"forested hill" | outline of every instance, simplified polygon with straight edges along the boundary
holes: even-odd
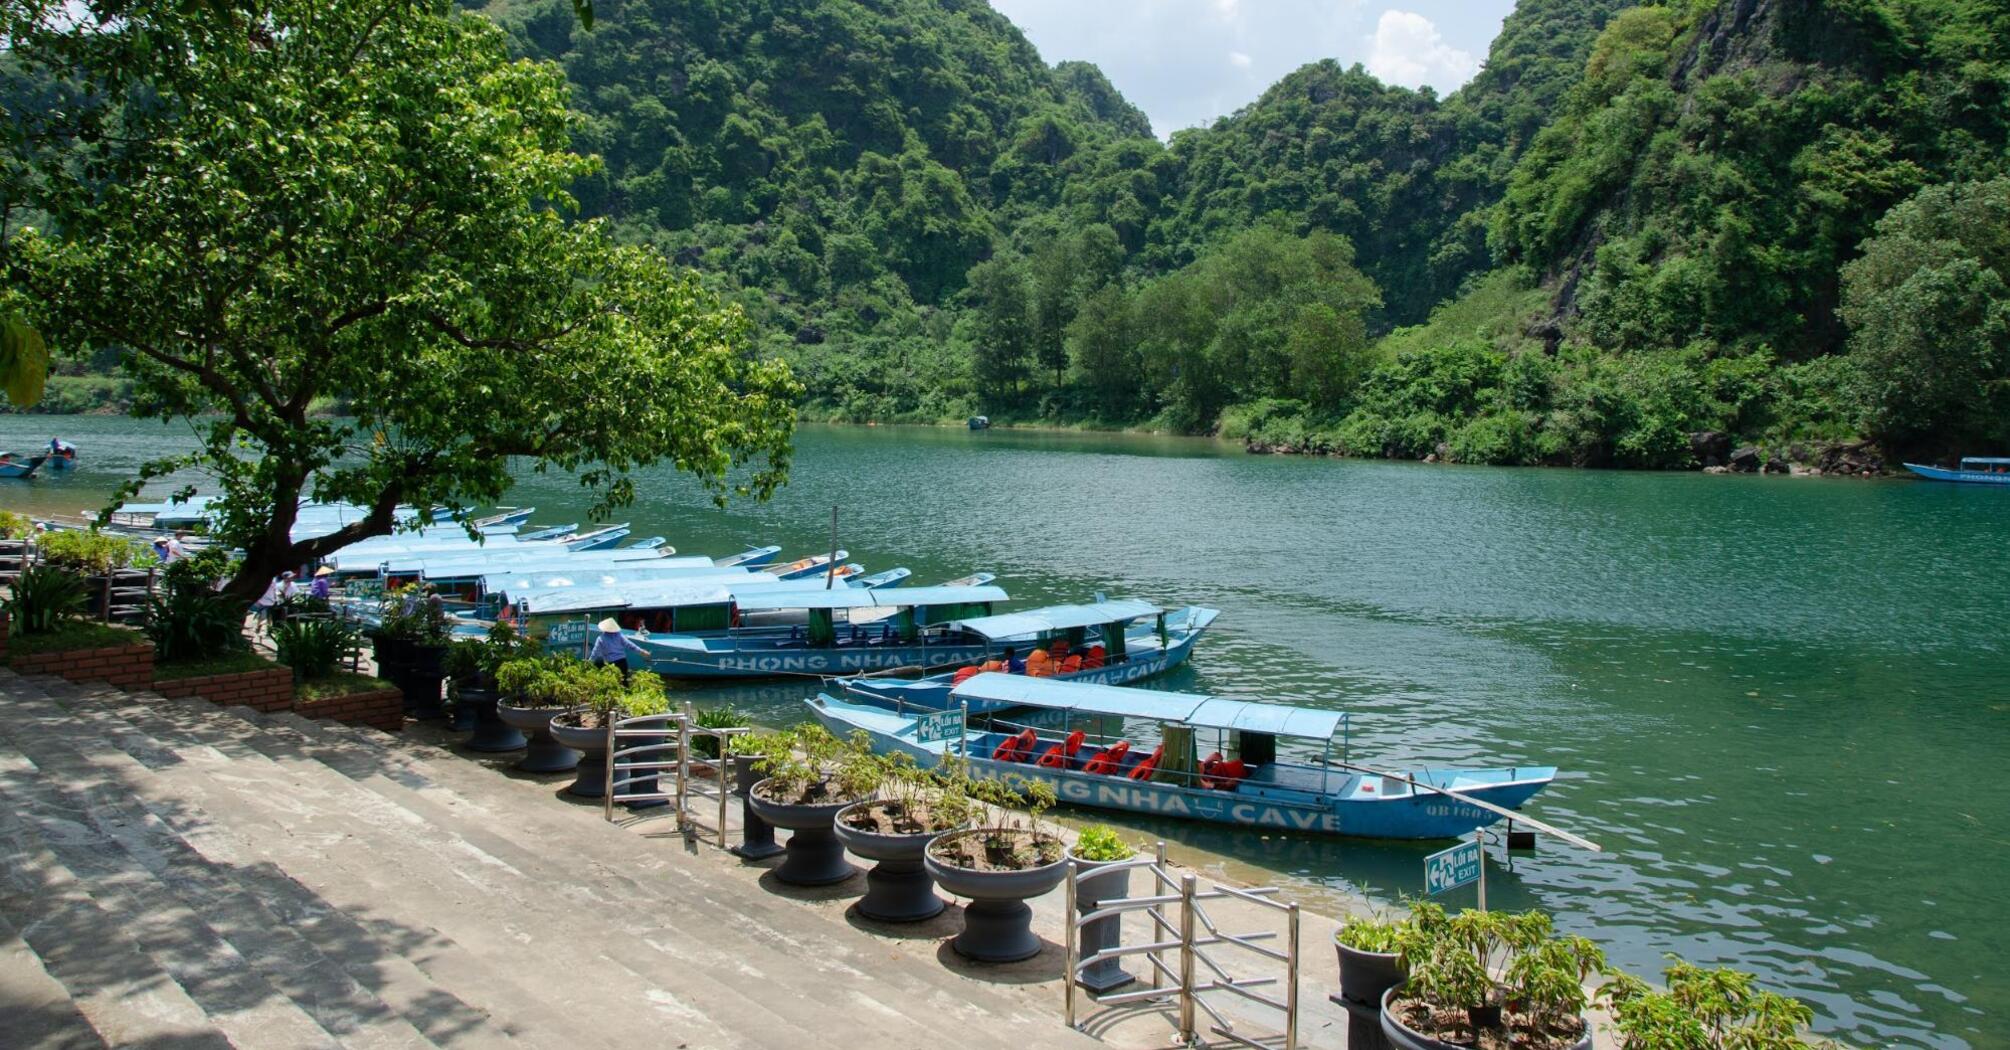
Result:
[[[565,0],[460,0],[508,29],[523,55],[560,62],[573,83],[579,147],[605,157],[604,171],[576,188],[583,210],[695,267],[754,318],[763,353],[787,358],[809,389],[808,414],[860,420],[948,420],[979,412],[1012,420],[1216,431],[1278,448],[1479,462],[1694,467],[1753,443],[1768,457],[1857,464],[1879,452],[1931,456],[2010,448],[2010,0],[1519,0],[1474,80],[1449,97],[1380,84],[1360,68],[1319,61],[1288,75],[1242,111],[1159,143],[1144,118],[1092,64],[1050,64],[984,0],[600,0],[590,32]]]

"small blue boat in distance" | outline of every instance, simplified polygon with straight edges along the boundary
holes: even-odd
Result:
[[[1049,680],[1111,685],[1133,683],[1162,673],[1186,661],[1200,637],[1219,615],[1218,610],[1192,606],[1169,612],[1145,601],[1121,599],[1074,605],[1056,606],[961,621],[954,625],[987,641],[986,661],[1001,659],[1008,647],[1021,659],[1034,648],[1051,647],[1056,639],[1066,639],[1070,650],[1078,654],[1098,644],[1104,651],[1099,665],[1054,673]],[[916,679],[889,677],[859,677],[838,680],[851,699],[911,710],[943,710],[951,706],[956,670]],[[975,715],[1006,709],[991,701],[977,701],[969,710]]]
[[[11,478],[24,479],[32,477],[48,458],[45,454],[25,458],[17,457],[10,453],[0,453],[0,478]]]
[[[904,567],[898,567],[878,573],[854,577],[846,581],[849,586],[868,589],[891,589],[899,586],[912,575],[912,571]]]
[[[985,673],[957,686],[955,700],[1035,709],[1058,728],[1036,728],[999,722],[947,733],[949,739],[919,740],[920,727],[939,718],[931,713],[890,710],[822,694],[806,702],[814,719],[841,738],[863,729],[878,753],[907,753],[927,767],[953,756],[967,759],[972,776],[1046,782],[1062,803],[1277,831],[1382,839],[1439,839],[1459,837],[1504,818],[1464,799],[1515,810],[1553,781],[1555,767],[1420,769],[1394,774],[1353,765],[1347,753],[1348,716],[1341,712],[1223,698]],[[1279,749],[1288,739],[1294,752]]]
[[[1913,463],[1905,463],[1906,468],[1926,479],[1945,482],[1999,485],[2010,485],[2010,457],[1965,457],[1960,460],[1958,469],[1949,469]]]
[[[714,559],[715,566],[723,568],[738,567],[756,567],[765,566],[780,554],[782,548],[776,544],[749,548],[739,553]]]
[[[829,555],[816,555],[799,559],[793,562],[781,565],[765,565],[762,570],[784,580],[803,580],[823,574],[833,561],[841,563],[850,556],[848,551],[840,549]]]

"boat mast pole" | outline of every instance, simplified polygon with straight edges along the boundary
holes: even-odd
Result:
[[[837,565],[838,535],[838,519],[839,509],[837,505],[833,505],[831,509],[830,548],[830,558],[827,566],[826,581],[826,589],[829,590],[833,587]]]

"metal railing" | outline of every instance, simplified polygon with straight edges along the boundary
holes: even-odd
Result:
[[[1078,1030],[1078,989],[1090,968],[1117,958],[1143,956],[1150,968],[1150,987],[1098,995],[1093,1001],[1102,1007],[1145,1002],[1176,1005],[1179,1044],[1204,1045],[1197,1028],[1198,1013],[1208,1014],[1211,1033],[1235,1044],[1272,1050],[1297,1047],[1300,906],[1269,899],[1279,891],[1273,887],[1246,889],[1217,885],[1202,891],[1197,875],[1170,871],[1163,842],[1159,842],[1152,856],[1102,864],[1086,870],[1075,860],[1068,861],[1064,929],[1064,1012],[1066,1024]],[[1282,913],[1287,919],[1283,951],[1257,943],[1276,939],[1276,931],[1225,933],[1209,915],[1203,903],[1214,900],[1235,900]],[[1203,997],[1210,992],[1225,992],[1284,1013],[1283,1031],[1273,1036],[1239,1031],[1225,1013]],[[1151,922],[1151,941],[1133,945],[1114,943],[1083,955],[1083,931],[1092,923],[1116,919],[1140,912]],[[1092,911],[1079,911],[1083,884],[1131,871],[1147,871],[1153,881],[1149,892],[1135,896],[1098,899]],[[1224,945],[1284,964],[1284,977],[1236,977],[1215,959],[1212,950]],[[1255,990],[1282,983],[1281,998]],[[1177,968],[1167,963],[1166,954],[1177,951]]]
[[[610,720],[607,726],[607,755],[603,799],[603,819],[612,822],[616,803],[665,801],[672,804],[680,829],[692,828],[687,816],[691,797],[716,798],[718,845],[726,846],[728,807],[733,794],[728,780],[732,738],[752,731],[750,727],[699,727],[695,711],[688,703],[683,712],[632,716]],[[701,737],[716,741],[714,757],[694,757],[692,742]],[[710,787],[692,774],[694,768],[712,771]],[[674,787],[665,791],[661,781],[670,774]]]

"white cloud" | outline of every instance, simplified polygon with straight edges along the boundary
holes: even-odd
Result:
[[[1370,53],[1365,62],[1366,70],[1388,83],[1416,88],[1428,84],[1444,95],[1455,89],[1476,71],[1477,63],[1471,54],[1447,44],[1435,24],[1423,15],[1396,10],[1382,12],[1370,42]]]
[[[1251,67],[1253,61],[1251,55],[1238,51],[1231,51],[1228,55],[1229,63],[1239,69],[1247,69]]]
[[[1212,5],[1219,16],[1225,19],[1234,19],[1238,12],[1239,0],[1212,0]]]

